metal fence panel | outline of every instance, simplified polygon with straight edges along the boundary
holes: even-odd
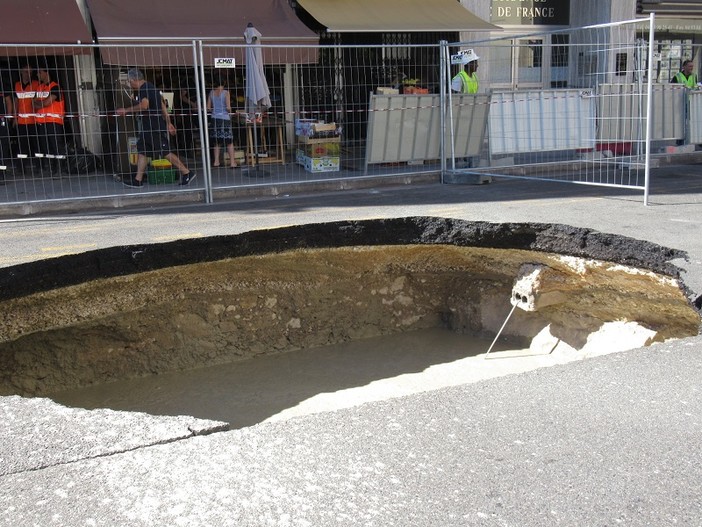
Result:
[[[176,43],[125,43],[21,46],[5,45],[5,51],[23,55],[12,59],[15,67],[46,57],[66,99],[65,129],[54,137],[63,143],[63,152],[45,151],[46,134],[25,130],[11,137],[14,173],[8,170],[0,190],[0,203],[71,202],[88,199],[109,199],[118,207],[132,199],[185,192],[192,200],[213,199],[215,190],[257,186],[280,189],[283,184],[358,178],[441,172],[450,154],[451,167],[469,160],[471,169],[496,175],[642,188],[641,166],[649,167],[650,140],[679,140],[685,132],[685,101],[678,86],[656,84],[652,98],[651,136],[647,137],[647,94],[649,71],[643,58],[649,46],[649,19],[466,42],[416,45],[403,40],[396,44],[289,46],[261,43],[271,106],[249,113],[245,104],[246,45],[197,41]],[[176,131],[169,146],[198,178],[186,190],[173,183],[179,178],[155,178],[143,188],[127,188],[119,181],[136,171],[135,145],[140,121],[133,113],[123,117],[116,109],[135,105],[134,92],[126,83],[127,70],[135,65],[160,89]],[[478,94],[447,94],[453,72],[446,53],[471,47],[480,57],[480,89]],[[214,132],[209,95],[222,80],[231,96],[232,139],[220,140]],[[700,142],[700,99],[690,95],[690,140]],[[99,157],[99,167],[74,162],[86,148]],[[67,172],[56,173],[40,163],[59,158]],[[164,176],[149,164],[149,175]]]
[[[651,41],[654,16],[646,20],[632,20],[585,27],[502,36],[478,41],[449,43],[447,55],[453,56],[458,50],[472,49],[479,58],[479,74],[481,89],[492,90],[488,138],[479,157],[465,161],[459,172],[497,176],[643,189],[646,201],[652,137],[672,139],[680,134],[683,112],[679,112],[675,89],[665,86],[651,97],[657,121],[647,118],[648,107],[646,94],[650,87],[652,60],[644,58],[652,49]],[[460,162],[456,155],[451,164],[458,167]],[[485,77],[492,81],[486,87],[482,81]],[[649,135],[648,123],[654,132]]]

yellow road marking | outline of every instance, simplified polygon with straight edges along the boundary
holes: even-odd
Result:
[[[152,238],[153,241],[159,242],[168,241],[172,241],[182,239],[189,239],[200,238],[204,236],[202,233],[192,233],[190,234],[177,234],[166,236]]]
[[[64,251],[60,252],[57,252],[49,254],[37,259],[44,259],[55,258],[68,255],[73,255],[77,254],[77,251]]]
[[[71,228],[59,227],[50,227],[30,230],[23,232],[23,237],[32,237],[43,236],[48,234],[65,233],[71,234],[72,233],[82,233],[100,230],[104,227],[100,225],[96,225],[92,226],[72,227]],[[11,228],[8,230],[4,230],[0,231],[0,238],[13,238],[17,236],[16,230]]]
[[[98,246],[95,244],[81,244],[79,245],[72,245],[49,247],[44,247],[39,250],[42,252],[53,252],[60,251],[69,254],[71,250],[85,249],[90,248],[95,248]]]

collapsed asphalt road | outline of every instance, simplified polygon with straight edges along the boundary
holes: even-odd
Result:
[[[702,474],[699,441],[702,431],[700,336],[550,368],[406,397],[234,431],[220,431],[221,423],[200,423],[142,415],[71,415],[58,406],[46,413],[22,413],[15,398],[0,398],[0,407],[6,427],[3,435],[0,525],[432,525],[696,525],[702,514],[699,486]],[[447,216],[467,219],[559,223],[630,236],[686,251],[689,259],[679,263],[693,297],[700,292],[699,206],[702,200],[697,174],[689,167],[662,181],[648,208],[624,191],[583,190],[569,186],[512,182],[471,188],[398,189],[368,196],[348,194],[349,199],[286,201],[283,214],[256,217],[257,224],[268,226],[352,217]],[[178,217],[158,216],[165,223],[189,230],[194,224],[223,233],[251,227],[239,219],[270,207],[257,203],[208,213],[178,212]],[[142,225],[148,216],[136,214],[120,222],[120,236],[142,237],[128,225]],[[32,464],[10,463],[14,459],[32,460]]]

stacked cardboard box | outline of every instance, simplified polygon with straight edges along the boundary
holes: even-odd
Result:
[[[298,145],[296,156],[297,163],[303,166],[310,172],[325,172],[340,171],[340,141],[339,130],[336,123],[325,123],[312,120],[298,119],[295,123],[295,127]]]
[[[299,119],[295,121],[295,132],[298,137],[307,137],[316,139],[334,137],[339,135],[339,130],[336,123],[326,123],[308,119]]]
[[[302,155],[310,157],[339,157],[340,153],[340,138],[338,138],[311,140],[310,142],[305,142],[301,141],[298,146],[298,150],[301,150]]]

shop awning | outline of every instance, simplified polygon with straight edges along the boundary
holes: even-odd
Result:
[[[194,58],[190,46],[193,40],[202,40],[205,44],[203,52],[205,62],[210,63],[215,57],[232,58],[243,64],[243,33],[249,21],[261,32],[264,49],[264,62],[270,64],[316,62],[318,36],[300,21],[287,0],[91,0],[87,0],[90,13],[101,48],[102,58],[106,63],[143,66],[165,66],[192,65]]]
[[[298,0],[298,2],[309,14],[326,27],[329,32],[449,32],[472,31],[495,31],[501,29],[481,19],[465,8],[456,0]]]
[[[78,52],[71,44],[83,43],[89,45],[92,41],[92,37],[75,0],[2,0],[0,7],[0,53],[6,56],[15,56],[60,55]]]

